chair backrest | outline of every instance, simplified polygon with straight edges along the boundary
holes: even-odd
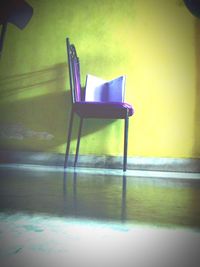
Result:
[[[72,43],[71,45],[68,37],[66,40],[67,47],[68,61],[69,74],[70,84],[71,95],[72,99],[72,103],[75,103],[81,101],[81,91],[80,74],[80,70],[79,59],[77,56],[76,50],[74,45]]]

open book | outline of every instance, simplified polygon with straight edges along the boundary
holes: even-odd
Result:
[[[86,77],[85,101],[100,102],[124,102],[125,86],[125,76],[121,76],[110,81],[106,81],[98,77],[88,74]]]

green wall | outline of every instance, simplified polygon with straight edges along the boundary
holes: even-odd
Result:
[[[125,73],[127,77],[126,92],[126,101],[132,103],[135,109],[135,115],[130,119],[129,136],[129,156],[166,157],[183,157],[188,158],[200,156],[200,83],[198,79],[200,66],[200,24],[188,11],[181,0],[138,0],[112,1],[48,0],[28,0],[34,9],[34,15],[25,29],[21,31],[13,25],[9,24],[0,65],[0,144],[2,149],[32,151],[47,151],[65,153],[67,128],[69,119],[70,104],[69,85],[65,41],[66,35],[76,44],[81,63],[82,84],[85,84],[85,74],[90,73],[106,79],[110,79]],[[121,155],[123,150],[123,121],[105,120],[101,121],[89,120],[84,127],[80,150],[80,154],[115,155]],[[73,136],[71,152],[75,149],[76,126]]]

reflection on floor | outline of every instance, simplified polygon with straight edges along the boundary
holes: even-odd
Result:
[[[33,266],[120,266],[150,266],[154,267],[177,266],[200,266],[200,174],[146,172],[128,171],[126,175],[116,170],[84,169],[79,168],[75,169],[69,168],[64,174],[62,169],[30,166],[2,165],[0,171],[0,266],[4,267]]]

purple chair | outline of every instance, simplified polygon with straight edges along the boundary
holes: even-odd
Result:
[[[66,168],[68,160],[73,122],[74,114],[77,114],[80,118],[79,130],[78,135],[74,165],[76,167],[78,156],[79,151],[80,141],[81,132],[83,124],[83,119],[89,118],[104,119],[125,119],[124,136],[124,148],[123,167],[123,171],[126,171],[127,165],[127,154],[128,136],[128,132],[129,116],[133,115],[134,111],[131,105],[123,102],[106,100],[102,101],[98,99],[97,101],[90,101],[86,101],[85,98],[86,92],[82,93],[81,89],[80,78],[80,69],[79,60],[77,56],[76,50],[74,45],[70,43],[69,38],[66,39],[68,58],[69,75],[71,95],[72,105],[70,119],[68,134],[67,144],[65,157],[64,168]]]

